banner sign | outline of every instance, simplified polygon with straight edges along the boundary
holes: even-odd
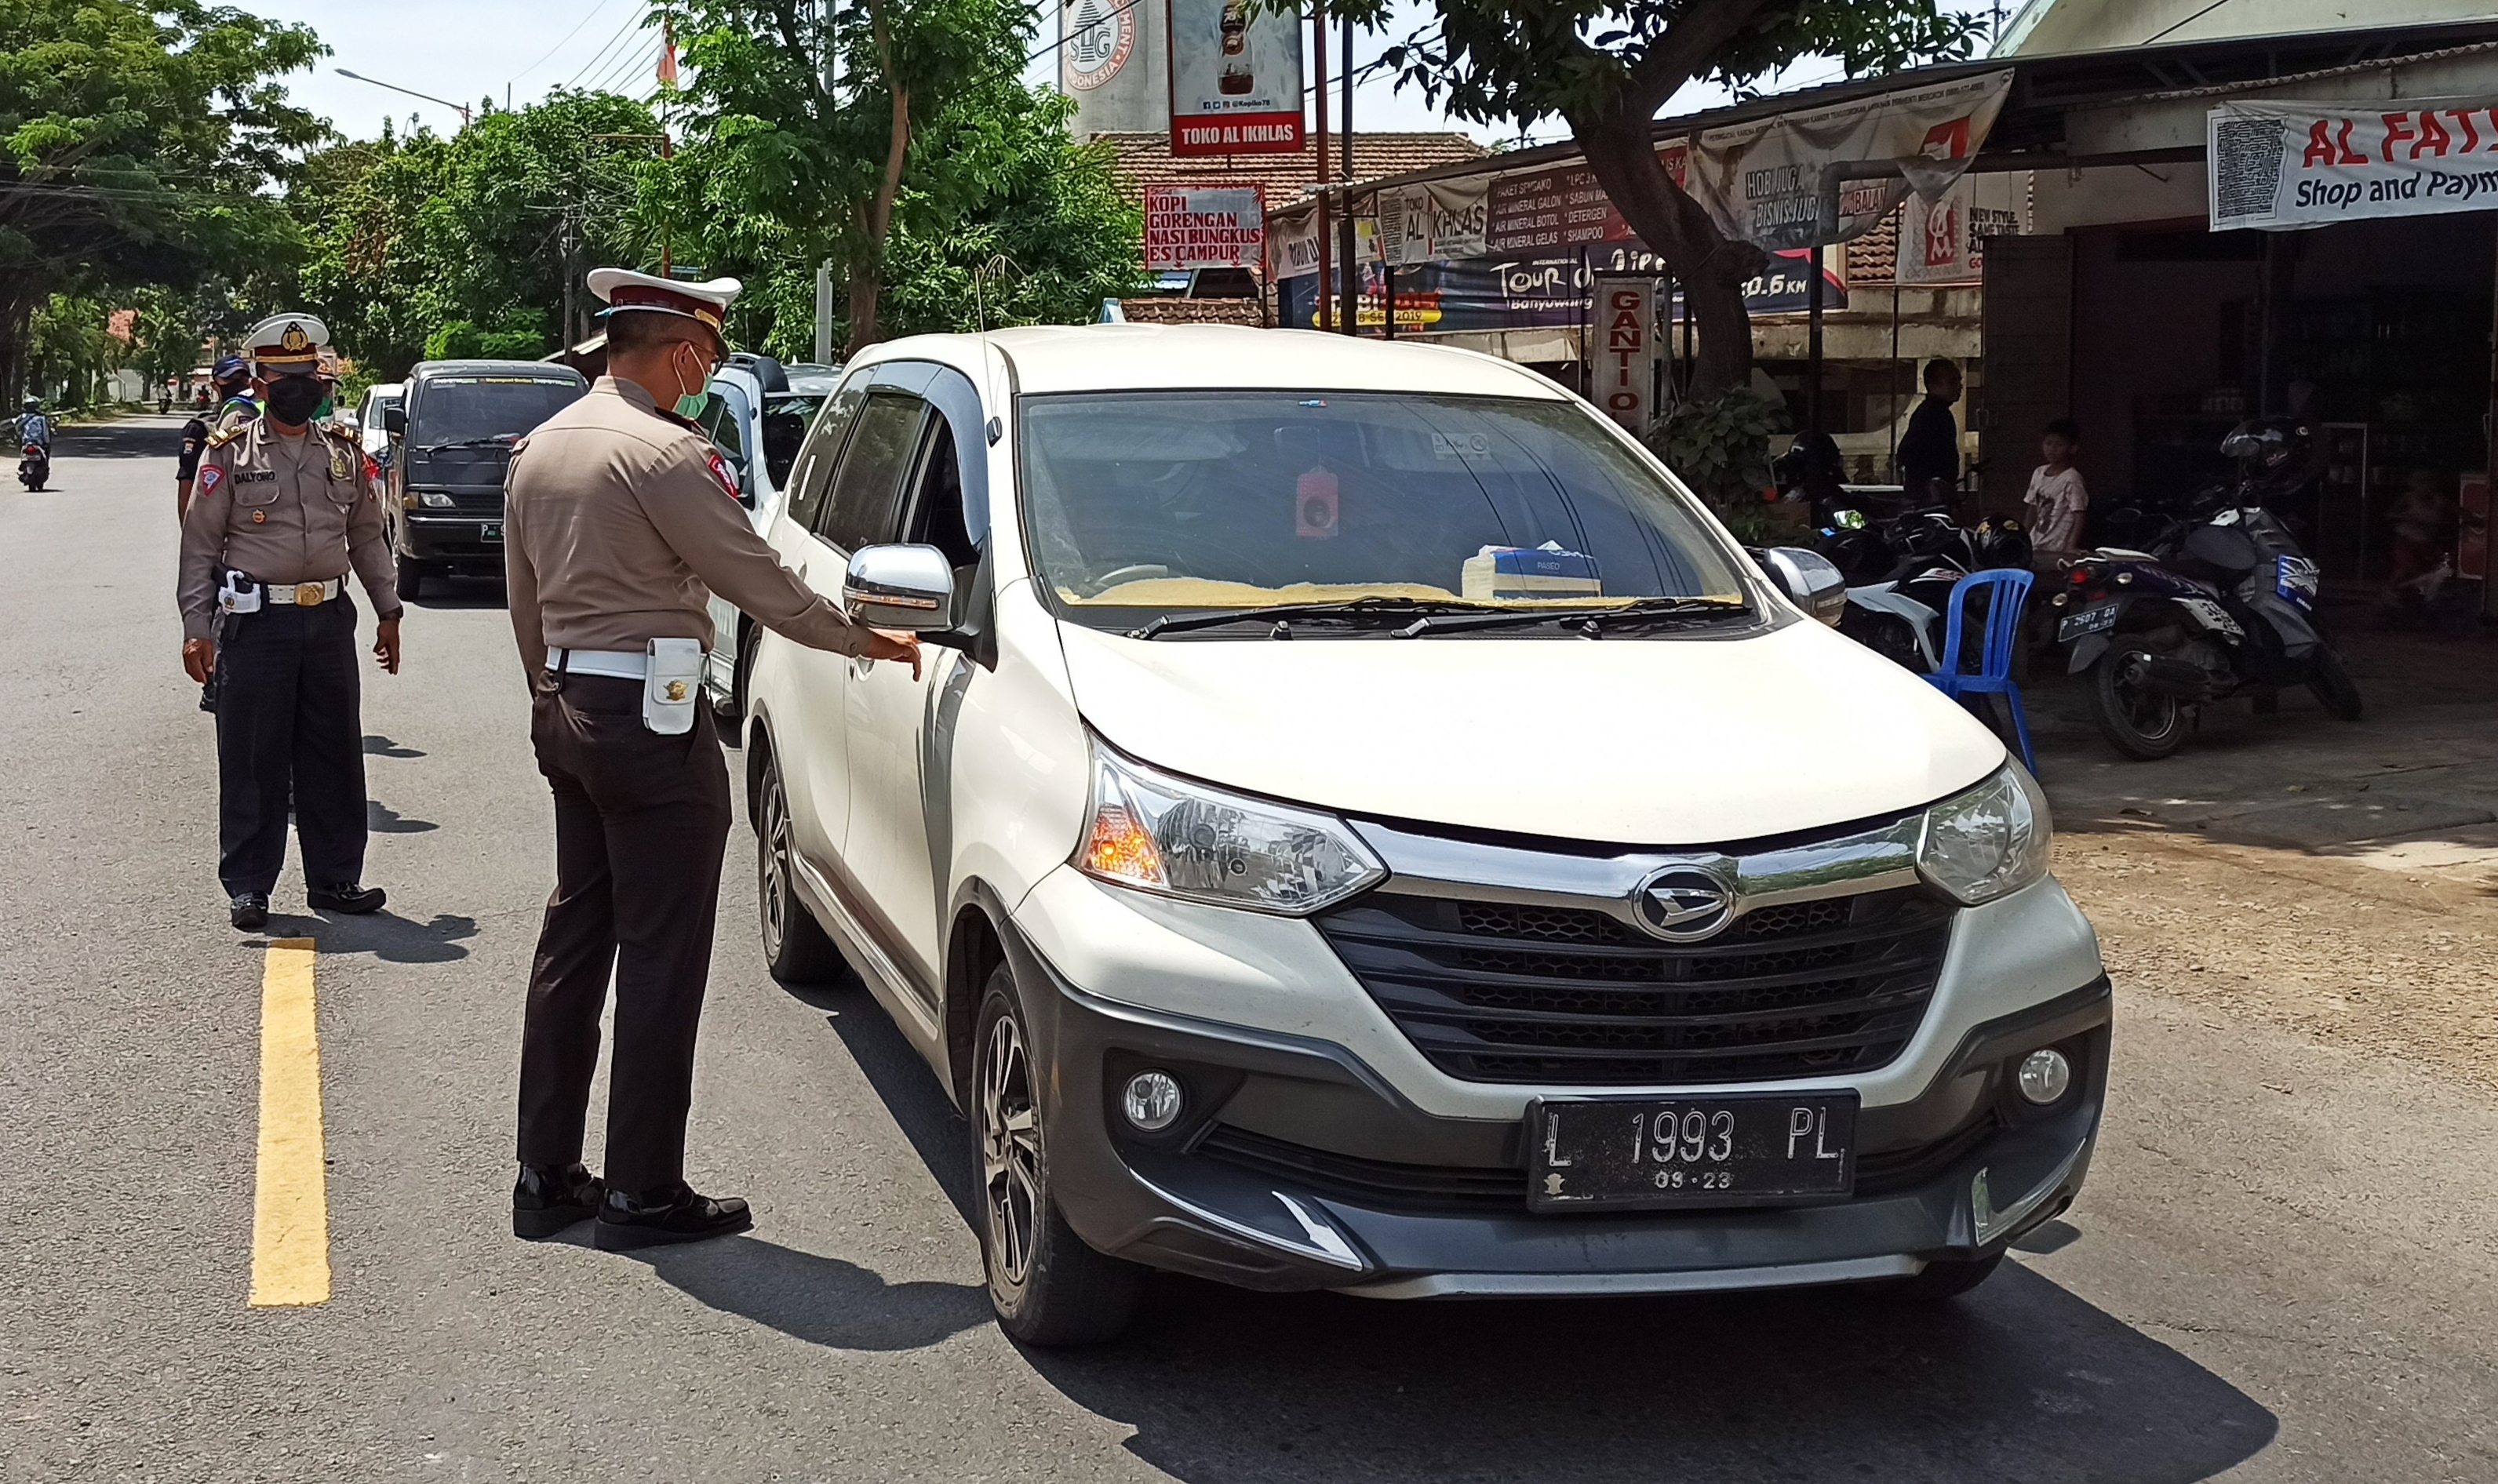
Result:
[[[1418,185],[1381,192],[1377,202],[1378,230],[1384,261],[1400,266],[1482,256],[1489,250],[1487,239],[1489,177],[1477,177]]]
[[[1616,210],[1591,170],[1583,164],[1569,164],[1495,176],[1489,182],[1485,247],[1491,253],[1529,252],[1632,239],[1634,233]],[[1686,149],[1678,145],[1659,150],[1659,157],[1678,185],[1686,184]]]
[[[2294,230],[2358,219],[2425,215],[2498,208],[2498,97],[2403,100],[2401,107],[2272,101],[2223,104],[2207,115],[2211,229]]]
[[[1295,14],[1262,10],[1251,16],[1243,0],[1167,0],[1170,86],[1171,152],[1175,157],[1302,152],[1303,148],[1301,33]]]
[[[1306,199],[1274,210],[1265,218],[1268,276],[1281,279],[1319,271],[1320,246],[1315,199]],[[1368,215],[1356,217],[1356,264],[1376,264],[1382,260],[1378,222]],[[1330,263],[1341,254],[1341,216],[1330,215],[1327,245]]]
[[[1260,185],[1197,185],[1167,184],[1144,187],[1144,268],[1149,271],[1209,268],[1263,268],[1265,254],[1265,191]]]
[[[1954,81],[1928,85],[1704,132],[1698,137],[1689,191],[1728,236],[1775,250],[1841,242],[1877,225],[1911,190],[1930,201],[1939,198],[1973,160],[2008,96],[2014,73],[2007,69]]]
[[[1524,256],[1488,256],[1401,267],[1394,273],[1398,335],[1580,327],[1588,322],[1594,281],[1614,274],[1655,280],[1667,272],[1661,261],[1636,242],[1564,253]],[[1811,269],[1809,254],[1774,255],[1767,268],[1745,285],[1745,307],[1754,315],[1801,312],[1809,306]],[[1277,249],[1281,326],[1310,328],[1317,326],[1315,234],[1307,237],[1308,266],[1284,272],[1282,264],[1299,256],[1302,248]],[[1384,329],[1386,266],[1366,261],[1360,271],[1360,331],[1376,334]],[[1824,307],[1845,308],[1848,297],[1834,275],[1824,274]],[[1270,223],[1270,246],[1284,242],[1289,219],[1279,212]],[[1658,313],[1661,318],[1680,318],[1680,295]]]
[[[1904,202],[1896,253],[1896,278],[1899,283],[1937,285],[1979,282],[1982,278],[1984,239],[1990,237],[2026,235],[2031,219],[2026,174],[2007,173],[1964,175],[1940,199],[1931,202],[1913,193]]]
[[[1644,431],[1654,413],[1656,375],[1663,338],[1660,323],[1658,282],[1649,278],[1602,277],[1595,280],[1593,324],[1586,354],[1591,369],[1589,397],[1610,416],[1634,433]]]

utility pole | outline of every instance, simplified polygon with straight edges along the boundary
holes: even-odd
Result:
[[[1340,125],[1344,196],[1339,246],[1342,260],[1340,329],[1344,334],[1359,334],[1360,268],[1358,260],[1358,231],[1352,186],[1356,178],[1353,103],[1355,80],[1354,53],[1355,26],[1349,16],[1341,20],[1342,47],[1341,79],[1342,102]]]
[[[1316,230],[1319,263],[1315,294],[1318,328],[1323,331],[1332,329],[1333,273],[1329,195],[1327,189],[1329,182],[1327,55],[1327,34],[1323,2],[1312,4],[1313,63],[1315,71],[1315,140],[1317,194]]]

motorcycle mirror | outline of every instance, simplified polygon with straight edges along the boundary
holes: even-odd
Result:
[[[1851,531],[1864,529],[1867,523],[1865,516],[1861,512],[1851,509],[1841,509],[1833,512],[1832,521],[1835,527]]]

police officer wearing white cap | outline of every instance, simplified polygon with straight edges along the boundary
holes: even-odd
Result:
[[[384,904],[384,892],[361,884],[368,833],[354,610],[344,581],[351,566],[373,604],[378,625],[374,652],[385,671],[399,672],[400,610],[381,510],[363,478],[361,444],[343,428],[312,423],[330,389],[319,364],[327,328],[307,314],[280,314],[252,331],[246,352],[269,386],[264,417],[227,420],[207,440],[182,525],[177,589],[185,670],[204,686],[214,678],[220,778],[220,875],[236,929],[255,931],[268,924],[271,894],[282,867],[291,799],[310,906],[344,913],[370,913]]]
[[[697,1024],[707,984],[730,800],[720,741],[698,682],[711,633],[707,589],[793,642],[848,655],[918,664],[916,640],[859,628],[785,567],[752,525],[725,466],[693,421],[724,350],[722,316],[741,287],[732,278],[692,285],[612,268],[590,273],[590,290],[606,304],[609,375],[516,445],[506,483],[505,528],[509,611],[532,697],[532,743],[556,803],[557,880],[530,972],[522,1051],[514,1233],[540,1240],[595,1216],[595,1244],[611,1250],[721,1235],[753,1224],[746,1201],[700,1196],[684,1180],[684,1143]],[[586,1116],[610,978],[617,997],[603,1182],[582,1165]]]

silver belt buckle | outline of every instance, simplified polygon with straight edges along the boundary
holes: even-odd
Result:
[[[295,600],[298,606],[316,606],[326,600],[325,584],[317,583],[301,583],[295,585]]]

